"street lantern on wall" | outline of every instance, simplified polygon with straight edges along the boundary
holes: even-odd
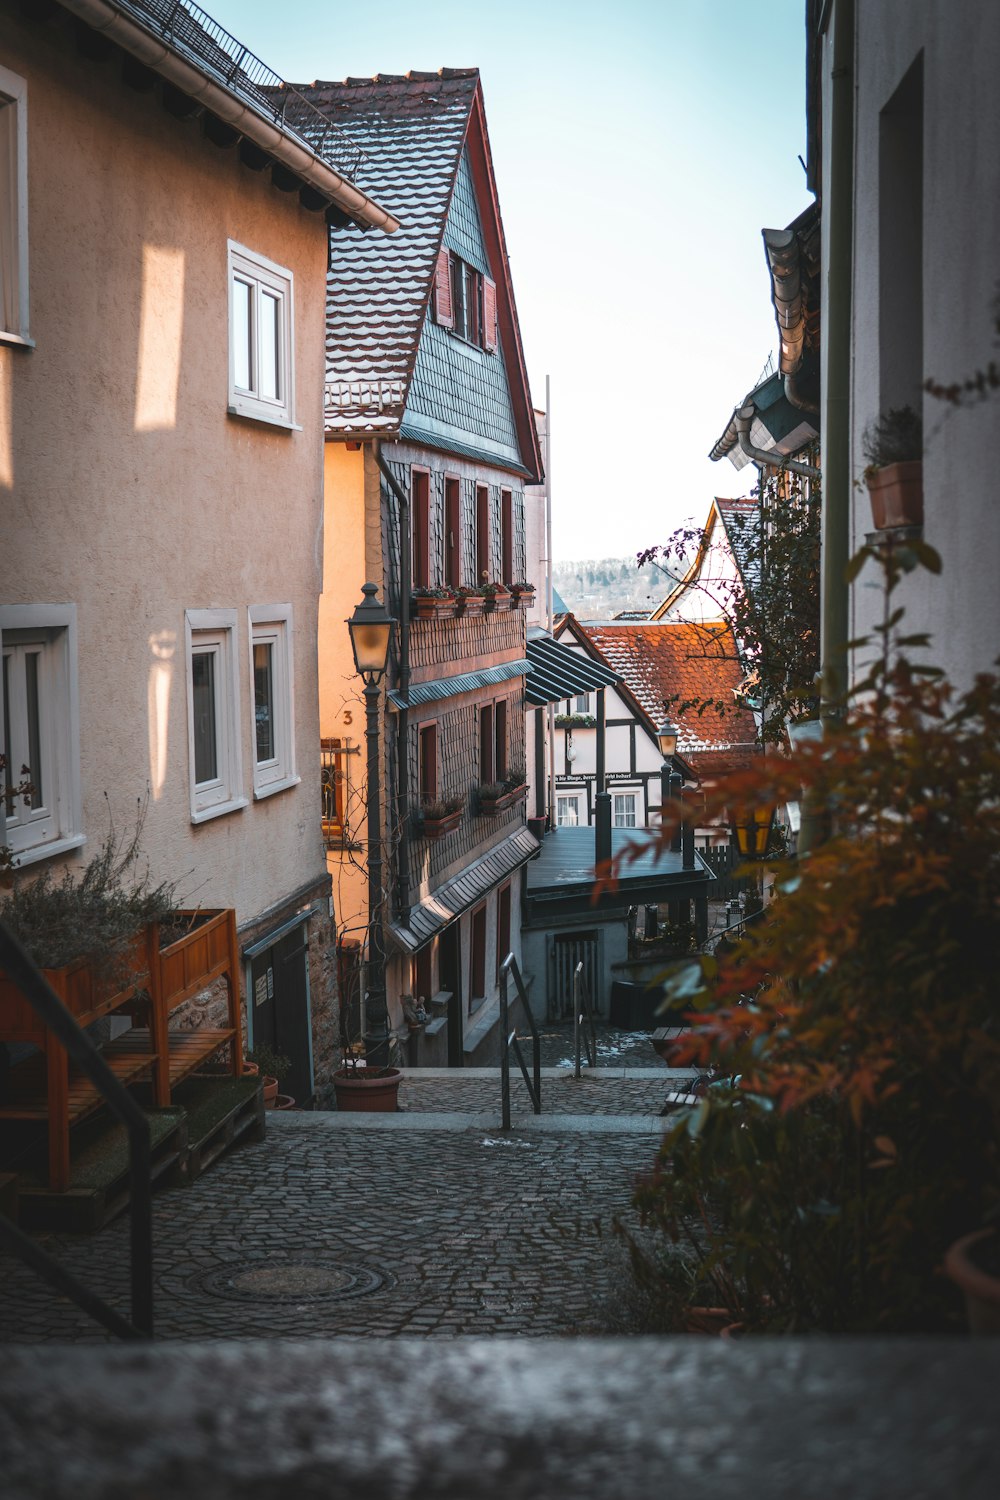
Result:
[[[678,728],[668,720],[664,720],[657,730],[657,738],[661,754],[664,760],[669,762],[676,753],[678,740]]]
[[[384,904],[381,841],[381,785],[379,747],[380,709],[380,682],[386,671],[395,620],[377,598],[377,586],[367,581],[363,586],[363,598],[347,622],[357,671],[363,679],[366,715],[368,835],[368,979],[365,1000],[365,1042],[366,1060],[369,1067],[386,1067],[390,1059],[390,1036],[385,984],[385,948],[383,910]]]
[[[775,813],[775,805],[740,808],[731,823],[732,838],[741,857],[748,860],[762,860],[766,855]]]

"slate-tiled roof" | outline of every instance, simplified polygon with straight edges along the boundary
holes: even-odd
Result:
[[[755,720],[749,709],[735,706],[734,692],[740,689],[745,674],[730,625],[725,621],[705,623],[673,621],[653,623],[588,623],[579,627],[625,684],[655,730],[666,714],[679,726],[678,750],[700,776],[715,776],[747,763],[756,752]],[[680,709],[685,700],[709,700],[714,704],[700,713],[694,708]],[[725,704],[724,713],[714,706],[715,702]]]
[[[745,587],[750,595],[760,580],[760,559],[758,545],[760,518],[760,502],[758,497],[748,496],[730,499],[716,498],[714,503],[724,528],[738,571]]]
[[[438,73],[379,74],[371,78],[298,85],[307,98],[334,121],[341,121],[366,156],[359,185],[397,214],[401,225],[393,236],[368,236],[351,226],[335,233],[328,289],[327,348],[327,431],[366,434],[398,431],[415,360],[435,267],[479,79],[478,69],[443,69]]]

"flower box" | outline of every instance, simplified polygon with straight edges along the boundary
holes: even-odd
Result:
[[[464,594],[460,593],[456,601],[456,613],[468,616],[477,616],[483,614],[486,604],[486,600],[482,595],[473,593]]]
[[[456,608],[456,601],[453,595],[440,596],[421,594],[413,594],[411,598],[411,615],[417,619],[426,619],[449,618],[454,615]]]
[[[492,796],[479,792],[479,805],[481,814],[490,815],[497,814],[509,808],[526,795],[527,791],[527,785],[523,785],[505,791],[498,796]]]
[[[420,831],[424,837],[430,840],[440,839],[456,829],[462,821],[462,808],[439,817],[423,817]]]

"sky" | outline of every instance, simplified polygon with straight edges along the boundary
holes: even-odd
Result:
[[[480,68],[500,202],[533,400],[540,407],[550,377],[552,493],[555,561],[628,555],[667,538],[685,519],[705,520],[712,496],[748,493],[757,471],[708,461],[707,454],[777,346],[761,228],[785,226],[812,201],[805,184],[804,0],[506,0],[498,8],[464,0],[281,0],[201,0],[202,7],[280,75],[292,82],[469,66]]]

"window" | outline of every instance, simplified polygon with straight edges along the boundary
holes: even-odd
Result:
[[[188,673],[187,688],[191,820],[198,823],[245,806],[248,800],[242,795],[242,764],[240,751],[238,678],[234,641],[236,614],[234,610],[188,610],[185,619]]]
[[[589,714],[589,695],[586,694],[576,695],[573,711],[578,714]]]
[[[433,985],[433,953],[435,945],[435,940],[419,950],[414,959],[412,971],[413,993],[416,998],[429,1003],[435,993]]]
[[[461,500],[460,481],[456,478],[446,478],[444,482],[445,490],[445,503],[443,549],[443,574],[445,583],[456,588],[462,583],[461,570]]]
[[[497,899],[497,935],[496,976],[499,983],[500,967],[510,951],[511,933],[511,887],[509,883],[500,888]]]
[[[480,784],[487,785],[494,783],[496,779],[495,746],[494,737],[494,712],[492,703],[480,707]]]
[[[252,606],[249,611],[251,664],[254,720],[254,796],[259,799],[297,784],[300,778],[296,775],[293,701],[292,632],[292,605]]]
[[[425,470],[413,469],[411,473],[412,541],[411,581],[413,587],[430,587],[429,561],[430,557],[430,518],[429,473]]]
[[[490,533],[491,513],[489,487],[485,486],[476,486],[476,575],[474,581],[478,583],[490,578]]]
[[[350,741],[340,738],[321,738],[321,776],[322,822],[324,840],[329,847],[352,848],[347,818],[350,784],[349,770],[350,756],[358,753],[358,748],[351,746]]]
[[[28,291],[27,88],[24,79],[0,66],[0,342],[30,344]]]
[[[418,784],[421,805],[426,805],[438,800],[437,742],[437,724],[428,724],[420,727],[418,734]]]
[[[511,490],[503,489],[501,493],[501,581],[508,584],[514,581],[513,527],[513,499]]]
[[[489,352],[495,351],[498,343],[496,285],[490,278],[452,252],[442,249],[439,253],[435,277],[434,300],[434,320],[441,326],[451,330],[467,341]]]
[[[504,699],[495,704],[495,776],[498,781],[502,781],[506,776],[509,768],[508,763],[508,705]]]
[[[0,843],[6,843],[21,865],[83,844],[79,767],[79,713],[76,656],[76,606],[21,605],[0,607],[0,634],[2,638],[2,714],[0,718],[0,748],[5,760],[3,793],[0,797]],[[25,780],[31,786],[27,797],[17,795],[17,789]]]
[[[472,912],[470,927],[470,965],[469,1008],[470,1012],[484,1001],[486,996],[486,958],[487,912],[485,904]]]
[[[635,792],[614,794],[613,802],[614,826],[636,828],[636,796]]]
[[[293,281],[292,273],[230,240],[228,244],[230,357],[229,362],[229,412],[286,427],[294,427]]]
[[[557,826],[575,827],[580,825],[580,794],[574,794],[562,795],[557,793]]]

